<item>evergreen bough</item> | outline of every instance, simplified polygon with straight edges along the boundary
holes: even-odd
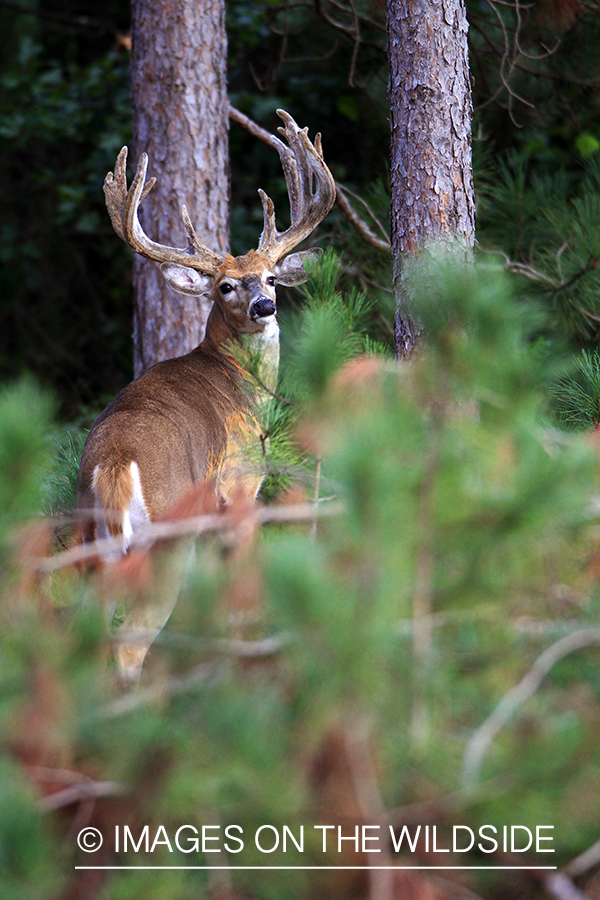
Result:
[[[131,693],[119,694],[109,660],[105,605],[141,601],[162,560],[138,550],[109,579],[82,578],[70,569],[34,579],[32,553],[22,559],[19,591],[12,578],[2,584],[0,643],[0,777],[13,801],[0,803],[0,860],[3,895],[15,900],[73,896],[85,883],[88,898],[193,898],[213,896],[221,883],[204,870],[105,872],[97,882],[86,881],[74,865],[372,865],[332,842],[327,854],[313,824],[342,824],[346,835],[363,822],[403,824],[409,806],[415,823],[430,824],[433,803],[441,845],[447,846],[450,825],[554,825],[552,864],[562,865],[597,840],[598,814],[594,797],[600,771],[596,724],[600,710],[600,681],[593,639],[558,657],[532,694],[513,706],[487,744],[479,742],[477,775],[464,787],[465,758],[482,725],[551,646],[567,635],[596,634],[599,612],[592,506],[598,461],[587,435],[563,432],[549,425],[543,367],[531,339],[541,320],[513,297],[507,276],[490,266],[459,267],[454,260],[432,258],[410,274],[416,310],[428,336],[428,345],[410,365],[398,367],[382,356],[363,357],[355,330],[364,311],[360,298],[342,302],[325,263],[321,295],[303,312],[281,393],[297,391],[288,440],[306,466],[304,493],[316,457],[334,510],[292,525],[273,523],[236,541],[235,530],[198,540],[193,570],[172,619],[152,651],[143,685]],[[8,391],[0,405],[1,492],[20,521],[34,513],[31,490],[47,477],[48,402],[28,384]],[[245,870],[223,875],[233,895],[261,898],[369,896],[354,872]],[[161,841],[152,852],[110,853],[115,825],[129,826],[136,839],[147,824],[152,840],[161,824],[171,840],[180,825],[243,826],[245,845],[242,854],[188,854]],[[253,843],[255,830],[265,824],[307,833],[304,851],[261,853]],[[481,897],[522,897],[528,875],[495,873],[493,880],[470,873]],[[83,822],[103,831],[106,848],[93,855],[77,851],[74,832]],[[54,813],[49,802],[71,777],[83,786],[80,799]],[[13,412],[27,395],[29,439],[16,438]],[[444,864],[476,865],[493,860],[469,853],[445,856]],[[423,858],[390,855],[393,864],[413,864]]]

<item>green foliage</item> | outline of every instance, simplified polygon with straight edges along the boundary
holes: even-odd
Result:
[[[47,435],[53,411],[53,405],[46,396],[42,395],[31,380],[27,379],[13,386],[6,386],[0,393],[0,468],[2,475],[0,482],[0,505],[2,512],[0,531],[5,550],[12,527],[39,513],[42,487],[48,471],[48,462],[45,456],[47,445]]]
[[[0,300],[0,375],[5,377],[30,369],[57,390],[64,409],[77,410],[82,402],[95,401],[103,390],[111,394],[122,385],[130,369],[129,327],[130,301],[124,288],[129,260],[126,249],[116,244],[104,209],[102,179],[131,133],[128,61],[112,50],[87,62],[47,56],[47,49],[30,29],[18,37],[13,60],[0,70],[0,190],[3,200],[0,216],[0,279],[4,288]],[[106,366],[107,352],[112,365]]]
[[[583,429],[597,428],[600,423],[600,355],[597,350],[583,350],[574,359],[573,372],[562,376],[553,387],[553,393],[557,400],[557,412],[563,424],[568,428]]]
[[[462,790],[466,749],[482,723],[553,642],[597,623],[600,610],[591,502],[596,488],[596,461],[587,436],[553,428],[545,387],[569,349],[597,341],[600,188],[597,101],[591,90],[600,62],[599,21],[594,10],[543,2],[532,8],[468,4],[478,159],[478,239],[487,263],[509,257],[511,281],[481,261],[469,271],[435,259],[410,274],[415,313],[425,325],[429,347],[410,367],[399,369],[383,357],[392,340],[391,260],[365,243],[335,209],[314,240],[344,252],[342,267],[330,255],[312,274],[299,311],[294,295],[282,299],[283,372],[269,411],[271,477],[262,494],[278,499],[286,486],[340,501],[344,513],[290,526],[272,525],[240,545],[232,530],[197,545],[197,558],[172,621],[151,652],[146,681],[139,689],[123,693],[115,685],[105,607],[124,609],[149,590],[134,553],[117,586],[65,570],[39,583],[24,562],[17,583],[8,553],[24,544],[20,526],[41,508],[60,512],[72,504],[80,435],[51,425],[52,404],[27,381],[0,396],[0,735],[0,893],[15,900],[64,896],[191,899],[230,889],[202,871],[104,872],[104,883],[81,881],[73,866],[101,860],[76,850],[75,833],[82,820],[100,827],[107,841],[114,825],[165,827],[171,839],[180,825],[243,825],[246,844],[242,854],[186,853],[159,845],[151,856],[129,850],[103,859],[118,864],[337,864],[338,853],[323,854],[311,824],[373,820],[385,810],[436,810],[443,839],[450,824],[553,824],[559,866],[597,840],[600,763],[596,736],[600,697],[596,650],[591,646],[565,656],[485,748],[474,794]],[[101,181],[130,132],[127,55],[114,47],[114,34],[127,28],[128,8],[113,1],[53,4],[38,0],[27,16],[8,6],[0,10],[5,52],[0,75],[0,374],[6,377],[31,369],[57,389],[63,414],[112,396],[129,376],[130,337],[129,255],[115,238],[103,209]],[[325,153],[336,178],[367,202],[349,199],[377,234],[388,213],[388,135],[383,5],[361,0],[350,7],[228,2],[231,102],[268,129],[280,105],[323,136]],[[285,191],[271,149],[231,126],[233,252],[254,247],[262,226],[258,185],[285,211]],[[365,885],[321,872],[228,872],[236,895],[262,898],[363,896]],[[597,425],[600,395],[597,351],[589,345],[554,390],[563,424],[579,429]],[[255,828],[268,823],[307,831],[305,852],[261,854],[251,841]],[[474,876],[469,885],[485,898],[529,896],[524,875]],[[41,797],[67,785],[70,773],[78,784],[100,785],[108,792],[49,813]],[[150,561],[150,581],[160,578],[160,556]],[[456,862],[482,863],[482,855],[464,854]],[[361,779],[375,794],[356,796]],[[518,46],[528,57],[508,58]]]
[[[87,434],[74,427],[56,429],[51,438],[49,452],[52,461],[50,471],[46,481],[44,502],[45,510],[50,514],[55,515],[73,510],[76,504],[76,484],[79,465],[83,448]]]
[[[261,489],[263,498],[272,499],[293,483],[312,481],[312,465],[303,447],[294,438],[294,428],[298,421],[302,404],[321,400],[331,377],[343,364],[362,352],[385,353],[386,348],[369,338],[368,324],[374,308],[364,293],[351,286],[348,291],[343,289],[345,279],[340,258],[333,250],[327,250],[316,265],[308,265],[309,279],[300,289],[303,301],[301,309],[296,313],[284,312],[281,330],[282,345],[279,384],[267,410],[265,430],[269,437],[269,450],[267,458],[268,476]]]
[[[102,178],[130,133],[128,60],[123,41],[114,41],[129,28],[129,8],[115,0],[64,2],[59,13],[49,0],[36,0],[19,11],[14,4],[0,10],[6,49],[0,69],[0,280],[0,376],[11,377],[29,369],[57,391],[63,415],[77,417],[80,406],[109,399],[130,378],[131,320],[130,254],[115,238],[103,207]],[[528,293],[542,294],[555,319],[554,331],[579,344],[595,339],[597,272],[585,269],[594,256],[594,206],[575,208],[598,191],[592,182],[580,185],[583,167],[597,163],[597,101],[592,90],[599,62],[599,24],[594,12],[572,5],[543,1],[527,10],[470,3],[468,7],[474,96],[476,149],[487,158],[487,172],[475,180],[479,196],[478,237],[483,248],[500,250],[517,262],[530,264],[550,282],[527,283]],[[226,4],[229,51],[228,82],[231,102],[264,127],[272,130],[277,106],[288,108],[314,132],[322,131],[326,158],[351,204],[379,238],[387,232],[389,146],[384,4],[363,0],[348,6],[232,2]],[[390,257],[366,243],[335,207],[314,239],[344,253],[343,289],[367,292],[371,312],[363,323],[376,347],[393,343]],[[256,187],[263,187],[285,215],[285,188],[272,150],[234,124],[229,134],[232,165],[232,248],[238,254],[255,245],[263,225]],[[554,290],[575,277],[569,289]]]
[[[30,900],[47,895],[59,887],[61,879],[53,863],[53,844],[40,817],[35,811],[35,793],[15,764],[3,758],[0,768],[0,870],[2,874],[2,891],[7,900]]]
[[[323,393],[330,377],[341,364],[360,352],[364,345],[362,336],[365,320],[369,312],[366,296],[355,289],[346,294],[336,289],[340,274],[340,261],[338,255],[331,251],[327,251],[317,265],[310,267],[308,281],[300,288],[304,301],[298,323],[286,324],[284,354],[292,360],[289,373],[284,370],[283,382],[288,384],[292,393],[296,398],[317,397]]]
[[[551,175],[533,170],[527,157],[514,155],[502,169],[494,182],[483,183],[482,212],[480,235],[483,249],[497,248],[510,258],[509,268],[519,279],[521,292],[527,304],[536,299],[544,305],[549,315],[545,333],[557,349],[561,344],[574,347],[597,339],[600,314],[600,275],[598,269],[600,254],[600,164],[596,157],[592,157],[583,176],[576,180],[567,171]]]
[[[48,896],[62,884],[78,890],[76,865],[233,866],[366,864],[349,846],[341,857],[333,839],[326,854],[313,824],[343,824],[344,834],[387,811],[398,826],[408,805],[417,824],[431,823],[429,801],[439,810],[438,839],[448,846],[451,825],[554,825],[553,863],[562,864],[596,840],[598,821],[595,787],[600,781],[600,761],[595,731],[600,702],[596,647],[579,648],[550,668],[543,682],[485,746],[472,793],[463,789],[465,761],[474,733],[554,641],[598,624],[598,577],[585,566],[593,548],[589,503],[596,479],[596,458],[586,437],[560,433],[548,426],[543,365],[530,337],[540,329],[540,314],[513,297],[509,279],[493,266],[460,266],[456,259],[428,258],[408,274],[415,310],[430,335],[428,347],[410,366],[398,366],[384,357],[362,357],[354,329],[368,311],[363,298],[338,293],[335,258],[311,272],[311,303],[303,309],[286,379],[297,390],[293,423],[322,464],[321,484],[342,508],[333,515],[268,526],[251,538],[247,510],[236,507],[223,535],[197,541],[195,561],[172,619],[151,652],[142,686],[118,693],[105,655],[111,638],[103,621],[104,604],[144,602],[146,583],[135,576],[136,556],[112,583],[59,572],[11,604],[7,590],[0,605],[0,723],[3,733],[0,780],[11,780],[0,804],[0,865],[14,898]],[[233,895],[259,898],[368,896],[353,876],[311,871],[230,870]],[[86,888],[89,897],[209,897],[214,889],[214,872],[172,870],[107,872],[102,886]],[[14,390],[0,411],[0,435],[11,433],[14,411],[26,397],[36,440],[6,438],[0,480],[4,492],[23,490],[9,474],[30,444],[34,472],[47,471],[47,407],[29,385]],[[66,773],[104,787],[90,808],[81,801],[57,814],[44,811],[39,792]],[[260,852],[253,835],[263,824],[305,836],[304,850]],[[74,830],[84,807],[106,841],[108,856],[77,852]],[[470,884],[483,897],[522,897],[526,876],[490,883],[472,872]],[[182,825],[211,827],[220,855],[174,844]],[[136,842],[148,824],[149,854],[131,847],[114,854],[114,825],[129,826]],[[224,828],[241,826],[245,848],[224,853]],[[445,854],[444,864],[482,864],[481,854]],[[152,555],[153,581],[160,585],[161,555]],[[424,859],[407,853],[393,862],[414,865]],[[263,847],[273,843],[273,830],[263,834]],[[548,863],[531,852],[523,862]]]

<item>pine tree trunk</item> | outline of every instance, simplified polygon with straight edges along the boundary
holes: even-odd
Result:
[[[186,247],[186,240],[181,218],[181,205],[186,204],[197,232],[210,249],[223,253],[229,249],[229,204],[228,103],[226,79],[226,41],[224,0],[132,0],[132,44],[133,162],[145,150],[150,157],[148,176],[157,176],[157,183],[142,205],[140,218],[149,237],[171,246]],[[158,361],[186,353],[201,341],[208,312],[202,300],[174,293],[166,285],[157,264],[136,256],[134,267],[134,367],[136,376]]]
[[[469,249],[473,248],[475,229],[475,210],[472,177],[471,136],[472,109],[467,38],[468,28],[464,0],[387,0],[387,14],[391,132],[391,231],[396,297],[396,349],[398,357],[404,359],[410,356],[418,341],[421,328],[409,318],[401,265],[407,255],[416,253],[426,242],[461,238]]]

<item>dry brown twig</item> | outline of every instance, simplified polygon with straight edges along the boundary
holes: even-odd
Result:
[[[563,871],[570,877],[578,877],[585,874],[591,869],[596,867],[600,862],[600,839],[570,861],[567,865],[563,867]]]
[[[102,798],[119,796],[125,793],[126,789],[121,783],[109,781],[99,782],[80,772],[39,766],[30,766],[27,771],[38,784],[65,784],[64,788],[41,798],[37,802],[37,806],[40,811],[45,813],[52,812],[65,807]]]
[[[557,900],[589,900],[589,896],[579,889],[564,872],[558,871],[547,874],[543,879],[545,891]]]
[[[537,659],[518,684],[505,694],[490,715],[476,730],[467,744],[463,762],[463,786],[468,789],[477,784],[481,767],[488,749],[499,732],[514,716],[520,707],[538,690],[546,676],[555,665],[568,655],[578,650],[600,643],[600,628],[591,627],[578,630],[560,639],[548,647]]]
[[[173,521],[153,522],[140,529],[131,545],[131,549],[147,549],[159,541],[173,540],[181,537],[220,532],[224,534],[235,530],[241,524],[235,515],[226,512],[191,517]],[[120,537],[108,537],[85,544],[80,544],[49,557],[33,557],[26,560],[28,566],[42,574],[47,574],[60,569],[93,559],[120,548]],[[312,523],[316,516],[322,517],[337,516],[343,512],[343,505],[337,502],[321,501],[317,510],[314,503],[289,504],[271,507],[259,507],[253,512],[259,525],[278,522],[303,522]]]
[[[378,781],[376,768],[370,747],[369,725],[363,715],[351,712],[348,718],[349,725],[344,729],[344,741],[354,789],[363,821],[368,825],[376,825],[386,818],[385,808]],[[394,893],[393,873],[390,868],[394,862],[386,842],[381,849],[380,866],[369,868],[369,900],[392,900]]]
[[[511,85],[516,70],[523,70],[522,60],[540,61],[555,54],[561,44],[559,39],[553,47],[542,46],[544,51],[536,55],[529,53],[522,47],[521,38],[524,26],[523,11],[528,11],[529,7],[516,0],[486,0],[487,5],[496,18],[496,26],[502,34],[501,47],[496,44],[482,23],[489,25],[483,17],[475,14],[471,17],[471,25],[481,34],[489,49],[500,59],[498,74],[500,83],[498,87],[477,109],[482,109],[494,103],[506,108],[515,127],[521,127],[514,116],[514,102],[520,103],[529,108],[534,108],[534,104],[517,93]],[[515,19],[513,27],[503,18],[502,7],[514,15]],[[507,100],[505,104],[498,99],[506,92]],[[532,76],[540,73],[531,71]]]

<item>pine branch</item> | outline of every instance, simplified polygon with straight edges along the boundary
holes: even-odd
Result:
[[[537,269],[531,264],[517,262],[512,260],[502,250],[482,250],[485,252],[498,253],[504,257],[506,270],[512,274],[519,275],[549,288],[554,295],[567,291],[586,275],[598,268],[599,260],[595,255],[591,255],[586,264],[572,276],[568,279],[558,281]],[[582,315],[592,321],[600,323],[600,318],[571,299],[567,298],[569,303]],[[564,244],[557,253],[557,263],[560,272],[560,256],[565,248]]]

